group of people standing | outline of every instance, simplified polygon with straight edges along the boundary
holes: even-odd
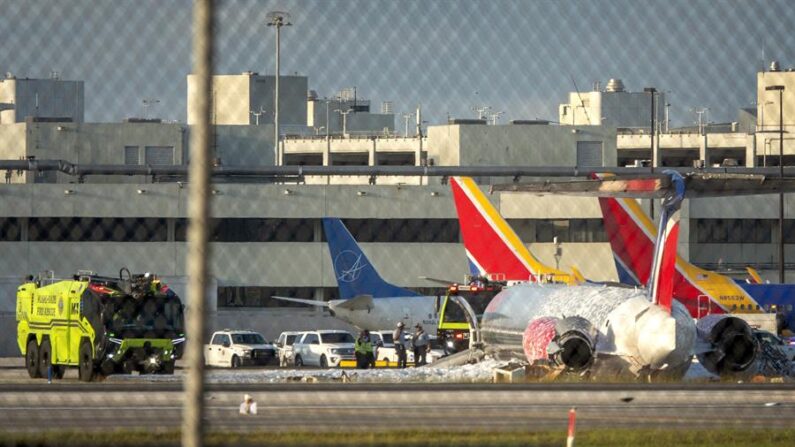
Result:
[[[393,334],[394,347],[397,358],[398,368],[405,368],[407,365],[407,351],[410,347],[413,350],[415,366],[421,366],[427,363],[426,359],[430,344],[430,339],[428,335],[424,330],[421,324],[415,325],[415,332],[409,337],[405,329],[403,321],[397,323],[397,327]],[[355,342],[354,347],[356,360],[358,369],[367,369],[375,365],[374,345],[368,330],[363,330]]]

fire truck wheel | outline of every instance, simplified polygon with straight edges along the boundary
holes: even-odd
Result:
[[[41,378],[39,367],[39,358],[38,347],[35,337],[28,342],[27,347],[26,355],[25,359],[26,365],[30,378]]]
[[[106,359],[101,363],[100,368],[103,375],[107,376],[111,375],[115,372],[116,368],[116,364],[110,359]]]
[[[40,377],[48,378],[48,368],[51,366],[52,352],[51,344],[48,338],[44,338],[40,347],[39,348],[39,371]]]
[[[79,379],[85,382],[89,382],[93,380],[95,371],[94,364],[94,355],[92,346],[88,340],[84,340],[80,345],[79,350]]]
[[[139,369],[136,361],[132,358],[127,358],[122,364],[122,369],[125,374],[131,374]]]

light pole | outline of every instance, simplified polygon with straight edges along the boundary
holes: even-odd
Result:
[[[279,90],[280,68],[280,29],[284,26],[291,26],[290,17],[289,13],[280,11],[272,11],[267,14],[267,26],[272,26],[276,28],[276,64],[275,81],[274,104],[274,142],[275,164],[279,165],[279,145],[280,139],[279,116]]]
[[[784,194],[780,192],[779,197],[779,280],[782,285],[785,281],[785,271],[784,267],[785,263],[784,252]],[[779,121],[779,138],[780,142],[779,153],[780,178],[784,176],[783,142],[784,140],[783,105],[783,92],[785,88],[783,85],[772,85],[765,88],[766,91],[779,91],[779,104],[780,108]]]
[[[764,115],[766,106],[770,104],[774,104],[774,101],[764,101],[761,106],[760,114],[761,118],[760,128],[761,132],[765,132],[764,125]],[[766,167],[766,163],[767,149],[770,141],[765,138],[764,145],[763,162],[763,166]]]
[[[478,119],[482,119],[481,120],[486,118],[488,111],[492,108],[489,106],[474,106],[473,108],[472,106],[472,110],[478,113]]]
[[[655,136],[655,98],[656,88],[652,87],[644,88],[644,92],[649,93],[651,98],[650,105],[651,103],[650,114],[650,146],[652,162],[652,168],[658,167],[658,155],[655,150],[654,138]],[[653,197],[650,201],[650,215],[652,220],[654,220],[654,201]]]
[[[255,125],[258,126],[259,126],[259,122],[260,116],[266,113],[266,112],[261,106],[260,109],[257,113],[257,111],[250,111],[250,112],[254,117],[255,115]]]
[[[498,123],[499,117],[503,115],[506,112],[502,111],[498,111],[500,112],[492,113],[490,115],[491,121],[491,125],[497,125]]]
[[[404,119],[404,138],[407,138],[408,134],[408,125],[410,118],[415,114],[408,112],[402,114],[402,118]]]
[[[149,110],[150,112],[150,107],[156,104],[160,103],[160,100],[156,98],[144,98],[142,101],[144,107],[145,113],[144,111],[144,116],[145,120],[150,118]]]
[[[345,110],[339,109],[335,109],[334,111],[339,113],[342,117],[342,134],[344,138],[347,134],[347,115],[355,110],[351,108]]]

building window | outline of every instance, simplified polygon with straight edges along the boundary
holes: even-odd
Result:
[[[124,146],[124,165],[139,165],[140,163],[139,146]]]
[[[691,230],[694,234],[694,238],[697,243],[707,244],[711,243],[756,244],[767,244],[772,243],[773,219],[696,219],[691,222]],[[785,220],[785,243],[795,243],[795,232],[787,232],[787,229],[795,230],[795,220]]]
[[[284,165],[313,166],[323,166],[323,154],[311,154],[284,154]]]
[[[514,230],[521,241],[527,243],[542,242],[546,243],[553,242],[556,236],[559,242],[584,242],[588,243],[597,242],[609,242],[601,219],[580,219],[558,220],[536,219],[507,219],[508,223]]]
[[[145,165],[174,165],[174,148],[171,146],[145,146]]]
[[[317,219],[269,218],[223,218],[219,219],[211,219],[210,241],[215,242],[315,242],[314,229]],[[187,240],[187,219],[177,219],[175,240],[181,242]]]
[[[28,232],[28,240],[36,242],[163,242],[168,240],[168,230],[165,218],[103,218],[81,217],[41,217],[29,219]]]
[[[412,152],[408,152],[406,153],[378,153],[377,158],[377,165],[394,166],[415,166],[415,154]]]
[[[19,218],[13,217],[8,217],[4,218],[0,218],[0,241],[21,241],[21,223]]]
[[[378,242],[385,242],[408,243],[414,242],[427,243],[459,243],[459,228],[457,219],[344,219],[343,222],[356,240],[361,243]]]

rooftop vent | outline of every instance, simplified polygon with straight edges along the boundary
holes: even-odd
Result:
[[[778,61],[774,60],[770,62],[770,67],[769,71],[772,72],[776,72],[780,71],[780,66]]]
[[[512,120],[511,119],[510,124],[515,125],[549,125],[551,121],[547,120]]]
[[[457,125],[486,125],[487,121],[484,119],[469,119],[453,118],[448,120],[448,124]]]
[[[621,92],[625,91],[623,82],[619,79],[613,78],[611,78],[608,82],[605,89],[606,92]]]

